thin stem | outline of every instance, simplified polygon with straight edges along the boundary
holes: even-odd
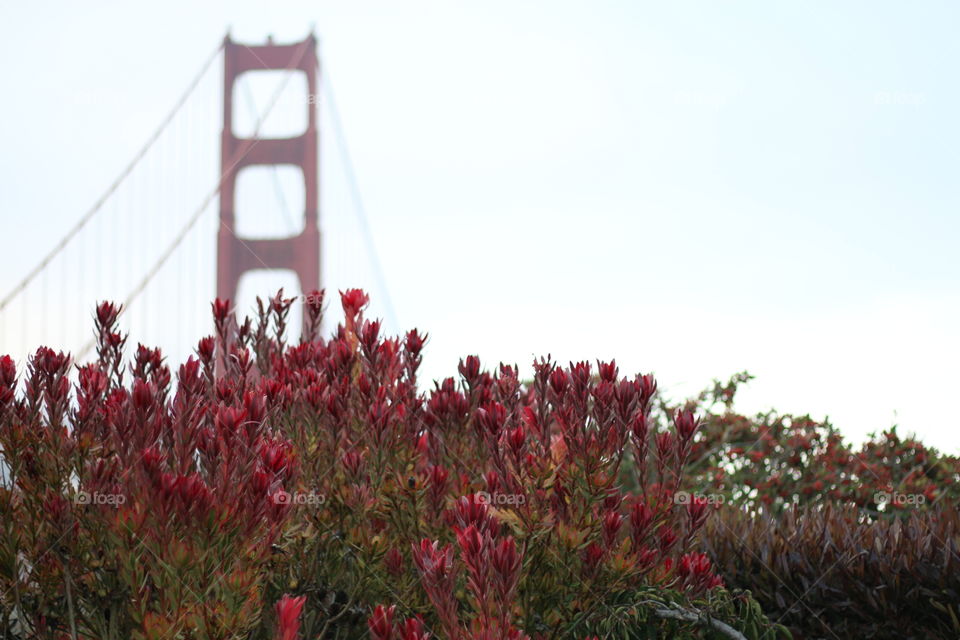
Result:
[[[65,584],[67,605],[68,609],[68,616],[70,628],[70,634],[71,640],[77,640],[76,619],[72,595],[72,590],[71,586],[72,580],[67,561],[67,559],[61,556],[61,558],[64,564]]]

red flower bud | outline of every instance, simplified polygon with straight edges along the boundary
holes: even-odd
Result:
[[[150,384],[140,379],[135,379],[133,385],[133,390],[132,397],[134,408],[141,412],[145,412],[151,406],[153,398],[153,391]]]
[[[616,540],[616,537],[622,525],[623,517],[617,511],[609,511],[604,517],[602,528],[603,541],[607,548],[612,548]]]
[[[401,640],[429,640],[430,636],[430,632],[427,632],[422,622],[419,618],[407,618],[401,630]]]
[[[442,466],[438,465],[434,465],[430,467],[430,482],[433,489],[441,493],[445,491],[450,472]]]
[[[109,328],[113,326],[120,312],[121,308],[116,306],[112,303],[108,302],[101,302],[96,309],[96,318],[99,326],[105,328]]]
[[[69,364],[69,359],[63,352],[56,352],[50,348],[40,347],[36,352],[33,361],[38,370],[47,376],[53,378],[62,374]]]
[[[420,335],[416,329],[413,329],[408,331],[405,337],[404,345],[406,349],[412,356],[417,357],[421,352],[426,341],[427,335]]]
[[[507,414],[506,409],[502,404],[494,402],[486,404],[475,411],[475,418],[482,431],[495,437],[499,436],[506,420]]]
[[[490,531],[491,535],[495,536],[499,528],[496,522],[490,514],[488,505],[483,497],[475,493],[458,499],[453,510],[454,521],[459,528],[464,529],[472,525],[482,532]]]
[[[205,364],[211,362],[214,355],[215,344],[215,340],[212,336],[208,336],[201,339],[198,344],[197,353],[201,361]]]
[[[471,525],[465,529],[454,528],[458,543],[464,556],[471,559],[479,559],[484,546],[484,538],[475,526]]]
[[[357,386],[361,393],[365,396],[370,396],[372,389],[372,383],[369,377],[362,371],[357,379]]]
[[[217,411],[214,422],[218,432],[227,437],[236,434],[246,417],[246,413],[244,410],[226,406],[221,406]]]
[[[287,469],[291,462],[290,455],[290,445],[285,442],[279,442],[265,441],[261,444],[260,451],[261,460],[265,469],[277,474]]]
[[[590,362],[582,361],[575,363],[571,363],[570,368],[570,376],[578,393],[582,394],[590,386],[591,370]]]
[[[369,297],[362,289],[348,289],[346,292],[340,291],[341,301],[344,312],[349,324],[356,316],[369,302]]]
[[[220,327],[227,319],[231,310],[231,301],[228,299],[223,299],[217,298],[212,304],[212,309],[215,322]]]
[[[417,442],[416,449],[417,453],[422,456],[426,455],[429,451],[430,443],[430,437],[429,432],[424,432],[420,437]]]
[[[706,518],[707,514],[707,499],[701,496],[691,496],[690,500],[687,504],[687,510],[692,528],[696,528],[700,526]]]
[[[192,356],[189,356],[186,361],[179,367],[178,374],[178,381],[180,390],[188,395],[197,391],[200,380],[200,362]]]
[[[598,372],[601,381],[609,382],[613,382],[616,380],[618,373],[618,369],[615,360],[611,360],[609,363],[605,363],[598,360]]]
[[[428,587],[451,583],[455,577],[453,569],[453,548],[449,544],[439,549],[439,542],[423,539],[419,545],[412,544],[414,563]]]
[[[695,416],[693,411],[684,409],[676,411],[674,418],[674,422],[676,429],[681,441],[686,442],[692,438],[699,426],[700,421]]]
[[[381,322],[377,320],[373,321],[366,321],[364,322],[360,331],[360,335],[361,343],[367,352],[375,352],[381,326]]]
[[[653,520],[653,512],[645,503],[638,503],[633,505],[630,516],[631,525],[635,542],[639,545],[647,532],[649,527]]]
[[[642,411],[637,411],[630,423],[631,434],[639,444],[646,441],[648,430],[648,423],[646,414]]]
[[[449,471],[441,465],[433,465],[429,467],[428,474],[429,489],[428,494],[429,503],[434,511],[438,512],[442,509],[447,490],[449,478]]]
[[[673,437],[671,433],[667,431],[660,431],[656,436],[657,458],[662,461],[666,460],[673,453]]]
[[[529,406],[524,406],[521,412],[521,416],[522,422],[527,428],[531,432],[538,435],[541,431],[537,415],[533,408]]]
[[[718,577],[713,575],[711,563],[706,553],[692,552],[684,555],[677,566],[677,574],[686,586],[696,591],[713,588],[723,583]]]
[[[641,403],[645,408],[649,401],[657,389],[657,384],[652,374],[647,374],[640,377],[638,380],[641,396]]]
[[[300,616],[307,596],[294,597],[285,594],[275,606],[275,610],[278,621],[278,626],[276,640],[296,640],[300,625]]]
[[[474,355],[469,355],[465,360],[461,360],[458,367],[460,374],[467,383],[468,387],[474,387],[480,375],[480,370],[481,364],[479,358]]]
[[[520,566],[521,557],[516,548],[515,540],[511,537],[506,537],[491,550],[491,563],[495,572],[504,580],[508,579],[518,571]]]
[[[342,456],[341,461],[349,477],[354,480],[358,479],[363,459],[362,454],[352,450],[344,452]]]
[[[554,393],[561,399],[565,393],[568,386],[568,377],[564,370],[558,367],[554,369],[550,376],[549,380],[550,386]]]
[[[518,553],[514,539],[507,536],[492,548],[490,554],[490,562],[493,569],[493,581],[497,591],[499,600],[505,603],[511,602],[514,591],[519,580],[522,561],[522,555]]]
[[[522,426],[519,426],[508,433],[509,443],[515,454],[520,455],[524,445],[526,437]]]
[[[0,356],[0,385],[10,389],[14,387],[17,375],[15,362],[9,355]]]

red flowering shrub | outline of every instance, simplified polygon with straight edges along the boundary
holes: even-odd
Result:
[[[855,504],[870,516],[904,514],[944,501],[955,503],[960,497],[960,458],[944,455],[912,438],[902,439],[894,426],[872,438],[857,449],[844,442],[839,432],[828,422],[816,421],[809,417],[769,412],[750,417],[738,413],[733,408],[737,386],[751,379],[747,373],[735,375],[727,384],[718,383],[682,406],[702,415],[701,436],[694,444],[688,476],[691,492],[708,485],[726,501],[747,506],[764,506],[776,510],[795,504]],[[660,411],[672,412],[676,409],[665,403]]]
[[[893,428],[872,438],[857,450],[848,446],[829,423],[771,412],[750,418],[732,410],[737,385],[750,379],[742,373],[726,384],[718,384],[683,406],[702,414],[701,438],[696,441],[687,478],[692,492],[712,483],[710,497],[724,505],[707,524],[702,546],[729,586],[751,591],[771,618],[788,625],[795,638],[852,637],[895,638],[954,638],[960,636],[960,523],[956,506],[960,485],[960,466],[956,457],[944,455],[912,439],[902,439]],[[661,412],[675,410],[665,404]]]
[[[676,411],[667,426],[651,419],[656,387],[651,376],[620,377],[614,362],[560,367],[540,359],[533,382],[523,386],[513,366],[485,372],[475,356],[461,361],[459,381],[448,377],[423,394],[416,375],[426,337],[413,330],[400,339],[383,337],[379,322],[365,319],[366,294],[354,289],[340,295],[346,319],[329,340],[319,337],[323,295],[307,295],[305,330],[298,344],[288,344],[284,334],[291,302],[279,296],[259,306],[257,319],[237,323],[225,301],[214,302],[215,335],[199,341],[196,354],[172,373],[158,351],[139,346],[131,363],[124,363],[126,340],[115,328],[119,309],[104,303],[97,310],[98,359],[78,368],[72,384],[70,357],[41,347],[27,365],[22,381],[9,357],[0,359],[0,449],[4,466],[0,494],[0,626],[14,638],[327,638],[426,639],[701,636],[772,638],[775,631],[749,596],[727,592],[697,540],[711,510],[703,499],[678,504],[675,493],[692,481],[684,471],[698,447],[699,422],[690,410]],[[637,490],[623,490],[625,476]]]

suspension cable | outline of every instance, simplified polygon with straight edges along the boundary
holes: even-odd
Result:
[[[95,215],[139,163],[176,115],[204,76],[212,63],[219,54],[223,47],[222,42],[209,57],[170,112],[131,161],[101,196],[44,258],[0,301],[0,312],[31,283],[36,276],[48,266],[51,261],[83,228]]]
[[[160,270],[202,216],[213,199],[219,194],[226,176],[230,174],[260,141],[259,135],[262,125],[276,104],[288,82],[292,71],[298,67],[306,52],[308,41],[306,40],[301,44],[299,54],[291,61],[283,80],[274,93],[264,112],[256,122],[253,135],[243,151],[237,154],[229,166],[223,170],[215,186],[206,196],[171,243],[167,247],[147,273],[128,295],[122,304],[121,313],[125,312],[129,306],[145,289],[151,280]],[[81,360],[96,345],[96,336],[85,343],[77,355],[76,360]],[[248,245],[238,238],[245,248],[267,268],[267,266]]]
[[[328,80],[324,82],[323,78],[329,78],[329,73],[324,70],[321,76],[322,89],[326,93],[327,107],[336,135],[338,149],[347,176],[352,198],[355,204],[355,210],[360,223],[361,231],[368,250],[377,281],[380,288],[384,306],[388,317],[395,331],[401,331],[388,290],[384,273],[377,251],[373,236],[367,217],[358,182],[347,146],[342,124],[336,102],[333,93],[332,83]]]

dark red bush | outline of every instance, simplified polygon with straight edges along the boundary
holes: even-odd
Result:
[[[960,514],[954,506],[945,504],[931,509],[915,511],[905,518],[871,520],[854,505],[841,508],[813,506],[788,510],[778,517],[770,514],[750,514],[731,508],[724,509],[709,523],[704,545],[728,584],[751,590],[771,618],[788,625],[796,638],[960,638]]]

